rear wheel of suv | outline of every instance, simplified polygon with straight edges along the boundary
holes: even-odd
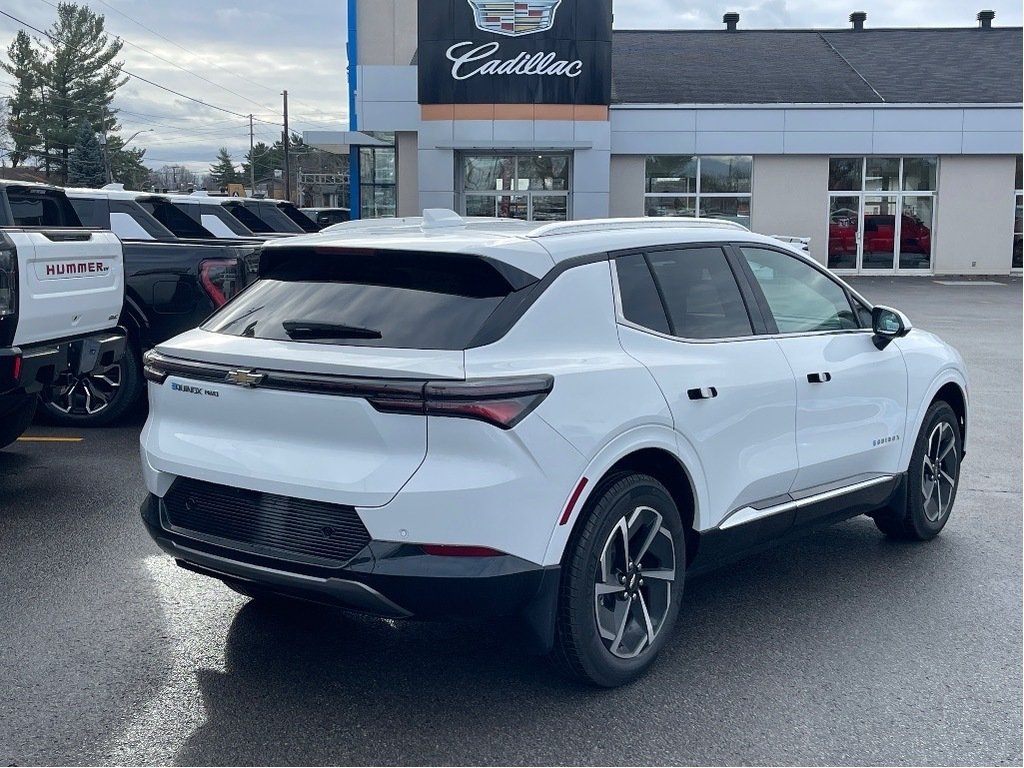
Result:
[[[571,539],[564,566],[558,606],[554,660],[570,677],[599,686],[612,687],[628,683],[645,672],[664,645],[676,619],[681,600],[686,563],[684,533],[679,511],[665,487],[651,476],[640,474],[619,474],[608,479],[595,492],[584,509],[579,532]]]
[[[109,367],[80,376],[75,376],[69,372],[62,374],[58,381],[44,390],[40,397],[46,421],[60,426],[91,427],[105,426],[118,419],[137,403],[144,390],[144,381],[141,374],[140,353],[129,340],[120,360]]]
[[[956,414],[947,403],[940,401],[930,406],[917,439],[908,469],[906,503],[884,508],[872,513],[876,526],[889,537],[904,540],[928,540],[937,535],[947,522],[954,503],[958,486],[960,461],[962,454],[962,440]]]

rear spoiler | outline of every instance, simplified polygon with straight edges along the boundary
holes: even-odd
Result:
[[[780,235],[768,235],[772,238],[791,245],[796,249],[805,253],[809,253],[811,238],[807,237],[788,236]]]

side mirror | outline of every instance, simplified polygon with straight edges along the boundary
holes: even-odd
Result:
[[[906,335],[913,328],[910,320],[900,311],[888,307],[877,305],[872,310],[872,321],[873,339],[877,348],[882,349],[892,340]]]

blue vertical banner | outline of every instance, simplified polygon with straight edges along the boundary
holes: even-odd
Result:
[[[358,131],[358,121],[356,105],[358,53],[358,39],[357,10],[358,0],[348,0],[348,11],[347,68],[349,104],[349,131]],[[350,218],[354,220],[361,218],[360,189],[360,164],[359,147],[352,145],[350,149]]]

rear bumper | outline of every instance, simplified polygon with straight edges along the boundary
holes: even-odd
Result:
[[[551,605],[559,580],[559,567],[543,567],[510,555],[487,557],[459,557],[426,555],[416,546],[389,542],[371,541],[341,568],[330,568],[289,561],[224,547],[168,529],[162,499],[150,493],[140,508],[145,527],[156,543],[182,567],[212,577],[247,582],[281,594],[331,604],[366,613],[393,618],[446,618],[496,616],[535,612],[540,619],[535,633],[546,636],[547,606]]]
[[[0,349],[0,394],[20,389],[27,393],[35,393],[55,382],[61,373],[70,370],[77,374],[86,373],[100,367],[105,367],[117,361],[123,354],[126,337],[124,329],[116,328],[108,331],[44,343]],[[19,375],[14,377],[14,361],[17,357],[21,359]]]

